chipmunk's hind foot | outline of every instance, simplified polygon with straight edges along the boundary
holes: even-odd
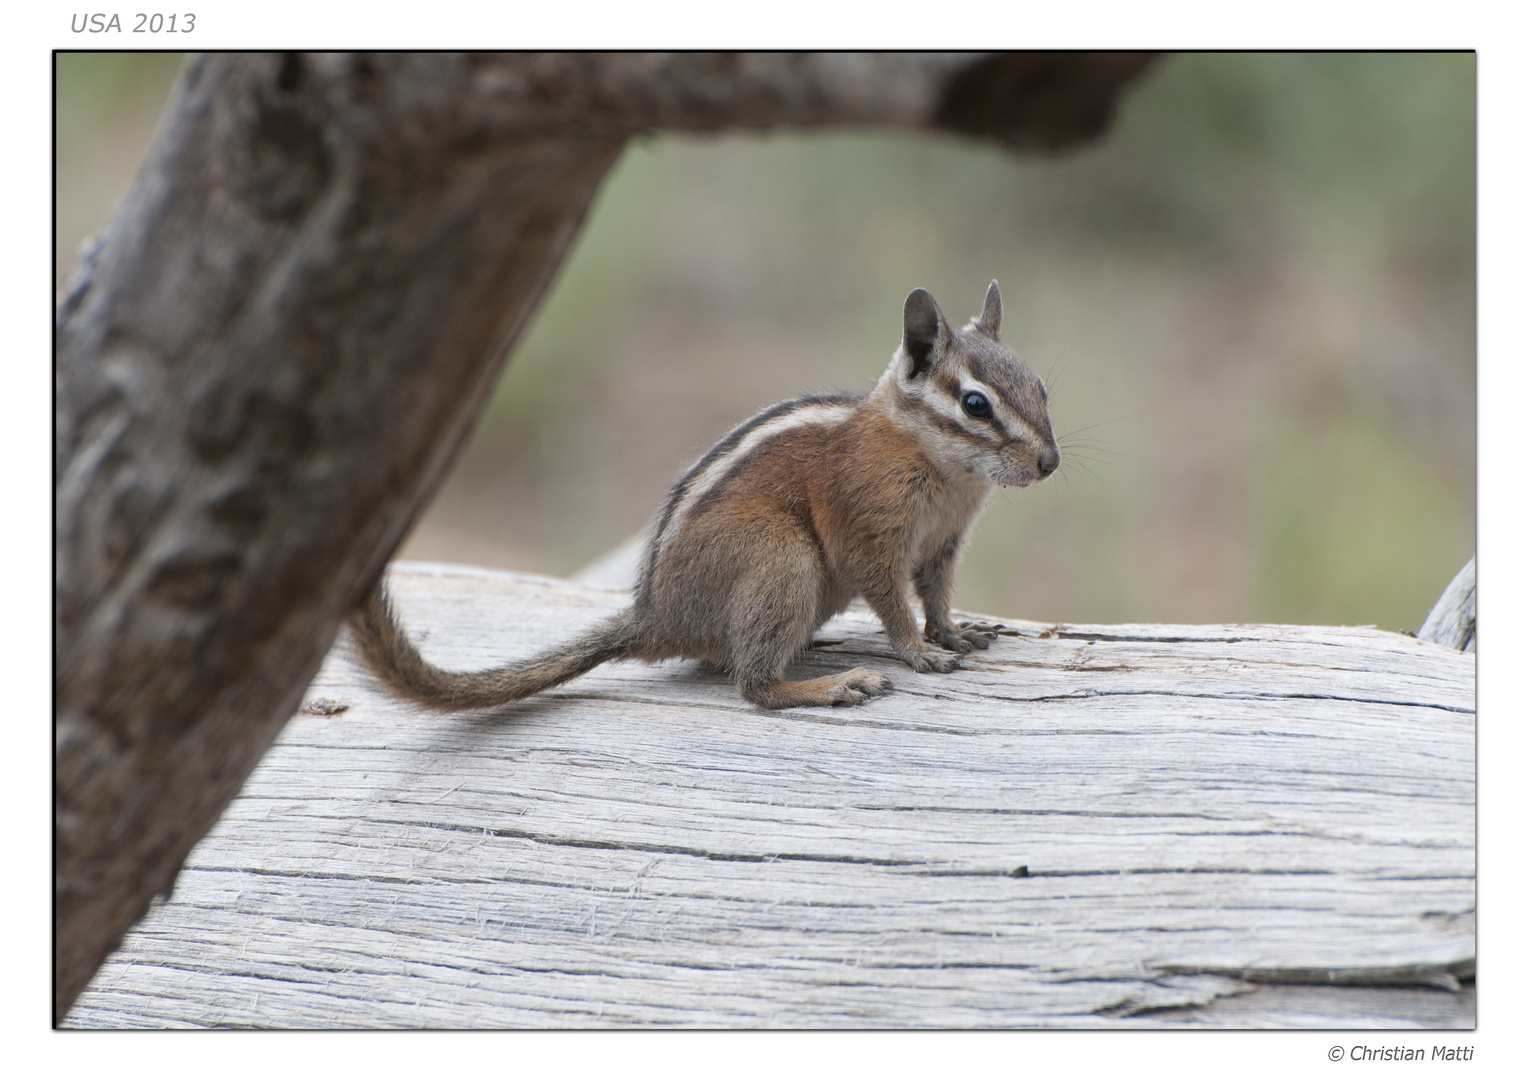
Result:
[[[818,706],[859,705],[871,698],[889,693],[894,686],[889,678],[862,667],[857,667],[841,674],[796,682],[778,681],[769,683],[739,678],[739,690],[744,698],[754,704],[771,709]]]
[[[888,677],[861,667],[857,667],[837,677],[836,681],[844,694],[843,699],[833,704],[858,705],[873,697],[889,694],[895,686]]]

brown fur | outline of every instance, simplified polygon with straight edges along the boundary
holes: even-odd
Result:
[[[906,301],[903,344],[875,389],[869,395],[801,399],[768,409],[727,436],[675,485],[654,529],[632,606],[570,642],[488,672],[446,672],[422,659],[399,623],[381,582],[351,618],[352,632],[363,658],[391,687],[419,702],[439,708],[479,708],[512,701],[554,686],[609,660],[686,657],[710,661],[734,673],[743,698],[767,708],[860,703],[892,689],[889,679],[863,668],[801,682],[781,681],[786,666],[825,621],[862,595],[882,622],[895,655],[918,672],[950,672],[972,647],[987,648],[998,627],[950,622],[949,602],[958,553],[994,482],[1023,486],[1048,476],[1059,462],[1039,380],[997,340],[1002,307],[994,281],[979,319],[962,331],[952,332],[929,295],[918,289]],[[960,406],[963,392],[973,388],[995,397],[992,418],[972,417]],[[909,585],[924,607],[924,631],[919,634],[909,601]]]

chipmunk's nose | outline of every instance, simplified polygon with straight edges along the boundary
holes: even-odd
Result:
[[[1038,454],[1036,460],[1037,468],[1041,478],[1048,477],[1059,467],[1059,451],[1053,447],[1048,447]]]

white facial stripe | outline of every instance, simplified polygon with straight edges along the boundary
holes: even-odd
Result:
[[[958,400],[952,400],[944,390],[935,386],[929,377],[915,381],[907,379],[903,371],[899,370],[896,375],[900,387],[905,394],[938,414],[963,425],[970,423]]]
[[[968,392],[975,391],[984,395],[1011,438],[1038,443],[1045,442],[1031,423],[1021,414],[993,387],[973,375],[963,363],[959,369],[961,391],[952,399],[947,389],[937,386],[931,378],[911,380],[906,377],[903,355],[899,352],[893,359],[890,373],[904,394],[922,405],[990,442],[995,433],[985,422],[974,420],[965,413],[962,402]]]
[[[826,425],[842,423],[852,414],[854,406],[845,404],[815,404],[801,407],[767,422],[752,430],[728,452],[709,463],[703,471],[693,479],[669,516],[666,527],[654,546],[660,548],[676,532],[690,511],[745,457],[763,442],[790,430],[813,424]]]
[[[926,405],[947,418],[955,421],[963,426],[968,426],[972,421],[966,415],[959,399],[951,399],[947,393],[936,388],[935,392],[923,395],[921,399]]]

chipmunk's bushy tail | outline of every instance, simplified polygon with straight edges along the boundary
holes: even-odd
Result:
[[[630,656],[638,640],[634,612],[628,608],[601,622],[577,638],[525,660],[478,672],[453,672],[441,668],[424,659],[399,622],[385,585],[380,581],[349,618],[349,626],[361,659],[389,688],[417,702],[439,709],[467,709],[491,707],[520,699],[561,684],[605,662]]]

